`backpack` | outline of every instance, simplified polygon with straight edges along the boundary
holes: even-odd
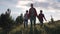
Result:
[[[33,7],[31,10],[31,15],[29,16],[34,16],[35,15],[35,11]]]

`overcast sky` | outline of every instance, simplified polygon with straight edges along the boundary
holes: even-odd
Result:
[[[60,0],[0,0],[0,14],[6,12],[6,11],[9,7],[11,10],[11,15],[14,19],[22,13],[24,14],[26,10],[29,10],[31,2],[32,4],[33,2],[33,4],[36,9],[38,14],[39,14],[39,11],[42,10],[43,10],[43,14],[44,13],[47,20],[49,21],[51,17],[51,14],[53,16],[54,20],[60,20]]]

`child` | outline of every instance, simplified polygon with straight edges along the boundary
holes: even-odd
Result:
[[[43,13],[42,12],[44,11],[40,10],[40,14],[37,16],[40,22],[42,28],[43,22],[43,18],[47,21]]]
[[[24,15],[24,28],[28,27],[28,10],[26,10],[26,13]]]

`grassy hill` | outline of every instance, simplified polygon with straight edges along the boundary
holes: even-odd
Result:
[[[55,21],[55,23],[49,23],[51,24],[47,23],[44,23],[43,27],[39,27],[41,26],[39,24],[37,24],[35,29],[34,27],[32,28],[31,29],[29,25],[28,29],[24,28],[23,25],[19,25],[17,26],[13,29],[12,30],[10,33],[13,34],[23,34],[21,33],[26,34],[60,34],[60,21]]]
[[[23,24],[21,25],[14,26],[14,27],[10,32],[10,34],[60,34],[60,20],[57,20],[59,21],[55,21],[54,23],[44,23],[43,28],[42,26],[41,28],[39,24],[36,24],[36,27],[30,28],[30,24],[28,27],[29,28],[24,28]],[[2,32],[1,29],[0,32]]]

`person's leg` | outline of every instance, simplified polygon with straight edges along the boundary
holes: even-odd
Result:
[[[31,26],[32,28],[32,18],[30,18]]]
[[[24,29],[25,27],[25,20],[24,22]]]
[[[41,28],[43,25],[43,21],[40,21]]]
[[[34,17],[34,28],[36,24],[36,17]]]
[[[26,28],[28,28],[28,19],[26,22]]]

